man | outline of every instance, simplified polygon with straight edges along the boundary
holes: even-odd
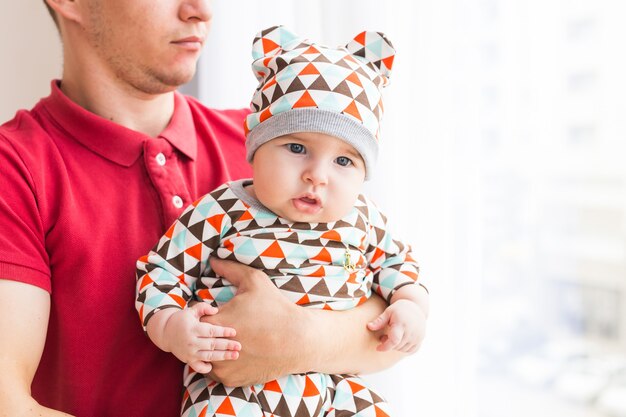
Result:
[[[180,411],[181,364],[173,355],[161,352],[143,334],[134,307],[134,264],[137,257],[145,253],[186,206],[224,181],[250,175],[245,159],[242,123],[246,111],[214,111],[173,91],[191,78],[212,18],[208,0],[46,0],[58,26],[64,47],[62,80],[52,84],[52,93],[30,111],[20,111],[13,120],[0,127],[0,343],[0,416],[9,416],[151,416],[176,416]],[[385,302],[376,298],[357,309],[344,312],[313,311],[292,305],[257,271],[225,261],[212,263],[216,271],[240,287],[237,297],[207,321],[235,328],[243,349],[237,361],[223,361],[220,351],[207,352],[207,360],[213,363],[213,375],[228,385],[240,385],[272,379],[283,374],[314,370],[322,372],[364,372],[382,369],[400,359],[400,354],[376,352],[379,335],[368,331],[365,324],[383,311]]]

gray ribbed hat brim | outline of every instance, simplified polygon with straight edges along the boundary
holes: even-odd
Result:
[[[246,142],[248,162],[251,162],[257,149],[263,144],[278,137],[290,134],[304,132],[314,132],[327,134],[343,140],[355,148],[360,154],[364,160],[366,173],[365,178],[370,179],[378,154],[378,145],[377,140],[373,134],[361,124],[346,115],[331,111],[314,108],[304,108],[300,109],[291,109],[273,116],[256,126],[249,132]]]

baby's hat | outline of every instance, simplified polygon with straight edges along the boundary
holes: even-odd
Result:
[[[382,90],[388,83],[395,54],[392,44],[382,33],[366,31],[359,34],[344,47],[330,48],[300,37],[282,26],[274,26],[260,32],[255,36],[253,44],[253,70],[259,82],[251,102],[252,113],[247,116],[244,125],[247,141],[247,159],[251,161],[257,148],[268,141],[283,135],[301,132],[316,132],[328,134],[342,139],[352,145],[361,155],[366,165],[366,178],[369,178],[378,153],[378,140],[380,124],[383,112]]]

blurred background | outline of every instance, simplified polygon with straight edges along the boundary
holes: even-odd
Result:
[[[366,190],[389,216],[392,230],[411,244],[422,266],[422,278],[430,290],[432,305],[427,337],[420,352],[392,369],[367,377],[389,398],[398,416],[461,417],[531,416],[626,417],[626,58],[622,44],[626,39],[626,3],[622,0],[377,0],[292,1],[214,0],[215,21],[195,79],[181,89],[213,107],[246,107],[257,83],[250,69],[250,45],[256,31],[280,23],[302,35],[332,46],[346,43],[363,29],[384,31],[398,49],[390,84],[387,90],[378,170]],[[9,120],[17,108],[30,107],[49,91],[49,80],[61,75],[61,51],[56,32],[40,0],[0,3],[1,57],[0,121]]]

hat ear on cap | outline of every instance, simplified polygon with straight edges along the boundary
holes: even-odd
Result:
[[[282,50],[291,49],[289,47],[298,45],[303,39],[281,25],[282,26],[274,26],[263,30],[256,34],[253,41],[252,54],[253,59],[256,60],[265,57],[274,56]]]
[[[364,31],[359,34],[345,46],[350,53],[367,63],[371,63],[377,71],[384,79],[384,85],[386,85],[391,74],[395,52],[396,52],[392,44],[382,32]]]
[[[254,38],[252,49],[253,65],[253,70],[258,81],[262,81],[271,74],[267,64],[266,60],[286,50],[290,50],[301,43],[303,39],[283,26],[273,26],[257,33]]]

